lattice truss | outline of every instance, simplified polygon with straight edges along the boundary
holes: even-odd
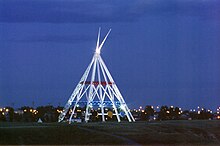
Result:
[[[61,122],[65,117],[69,110],[71,109],[71,114],[69,118],[69,120],[71,123],[74,113],[76,113],[76,109],[80,102],[80,101],[84,100],[86,101],[85,116],[85,120],[87,123],[89,119],[91,114],[91,110],[93,106],[94,101],[98,102],[101,110],[101,112],[97,114],[102,117],[102,121],[105,121],[105,115],[108,115],[107,114],[104,109],[105,107],[105,103],[106,101],[111,102],[111,103],[113,110],[113,115],[117,117],[118,122],[120,122],[121,121],[120,116],[121,118],[120,111],[123,111],[129,122],[135,121],[131,113],[120,92],[103,60],[100,55],[100,53],[101,49],[111,30],[111,28],[103,40],[101,44],[99,43],[100,37],[100,28],[99,30],[98,37],[97,41],[96,50],[93,57],[91,62],[87,68],[78,84],[70,97],[63,110],[59,117],[58,121]]]

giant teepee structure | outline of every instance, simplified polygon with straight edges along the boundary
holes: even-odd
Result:
[[[120,117],[121,117],[123,112],[123,116],[127,117],[128,121],[130,122],[135,121],[128,107],[123,98],[123,97],[114,81],[109,71],[100,55],[100,54],[102,47],[106,40],[111,30],[111,28],[108,32],[101,43],[100,42],[100,30],[99,28],[97,43],[95,52],[91,62],[84,73],[82,77],[69,99],[59,117],[58,121],[61,122],[65,117],[67,113],[70,113],[69,121],[71,122],[74,114],[76,112],[76,108],[78,107],[80,102],[84,99],[85,105],[85,120],[87,123],[89,119],[91,114],[91,110],[93,107],[94,103],[98,104],[100,110],[101,111],[97,114],[102,117],[102,121],[104,122],[105,120],[105,115],[106,117],[107,113],[105,110],[106,102],[111,103],[112,111],[112,116],[116,116],[116,117],[119,123],[121,121]]]

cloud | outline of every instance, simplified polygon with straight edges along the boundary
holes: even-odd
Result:
[[[182,0],[179,0],[175,1],[171,1],[168,3],[164,3],[164,5],[159,9],[164,12],[172,15],[187,16],[191,16],[200,18],[205,19],[213,19],[217,18],[220,11],[219,5],[220,3],[219,1],[212,0],[208,1],[204,0],[203,1],[199,0],[188,0],[186,1]]]
[[[7,39],[3,41],[18,42],[43,42],[48,43],[46,42],[59,43],[72,43],[72,44],[85,42],[89,41],[93,41],[94,39],[94,37],[93,36],[85,35],[33,35],[35,36],[31,36],[23,38],[19,38]]]
[[[105,2],[100,0],[94,1],[87,1],[81,0],[83,1],[57,0],[54,1],[50,0],[18,0],[20,1],[12,0],[5,1],[0,1],[0,11],[1,9],[0,18],[0,22],[7,22],[11,23],[16,22],[31,22],[54,23],[79,23],[108,22],[129,21],[134,18],[130,18],[134,16],[129,12],[130,7],[132,7],[133,3],[123,3],[123,5],[116,1],[109,2],[107,1]]]
[[[194,0],[166,0],[168,1],[160,0],[135,0],[137,1],[129,0],[120,1],[116,0],[111,0],[107,1],[103,0],[81,0],[77,1],[67,0],[6,0],[0,0],[0,22],[13,23],[30,23],[34,22],[39,23],[91,23],[114,22],[132,22],[137,20],[143,16],[152,16],[163,15],[161,16],[170,15],[185,15],[201,17],[206,18],[216,18],[220,11],[219,7],[220,2],[215,0],[206,1]]]

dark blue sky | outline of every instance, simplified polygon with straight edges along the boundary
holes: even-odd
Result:
[[[0,106],[11,105],[18,107],[24,105],[32,105],[33,100],[36,106],[49,104],[58,105],[64,105],[90,62],[95,48],[98,27],[102,26],[102,34],[105,34],[112,27],[112,31],[102,50],[102,56],[105,62],[113,76],[126,101],[131,108],[147,105],[174,105],[186,108],[192,108],[198,105],[211,108],[215,108],[220,105],[220,2],[217,0],[165,0],[126,0],[122,1],[114,0],[78,0],[74,1],[68,0],[0,0]]]

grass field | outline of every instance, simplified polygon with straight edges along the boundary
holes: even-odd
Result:
[[[65,144],[78,145],[121,145],[125,144],[138,145],[220,145],[220,121],[164,121],[160,122],[140,122],[130,123],[126,122],[118,123],[114,122],[98,123],[80,123],[68,125],[69,124],[61,123],[40,124],[34,123],[0,123],[0,143],[1,145],[5,144],[10,145],[16,144],[23,145],[23,144],[30,145],[28,144],[37,145],[61,145]]]

